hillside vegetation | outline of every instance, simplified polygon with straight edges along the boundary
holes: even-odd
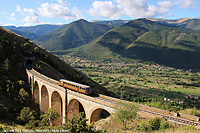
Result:
[[[93,92],[101,93],[108,95],[112,94],[105,89],[105,88],[88,78],[84,75],[76,70],[72,67],[64,62],[54,55],[41,48],[37,46],[33,43],[26,39],[10,31],[4,29],[4,28],[0,27],[0,86],[0,118],[12,121],[17,121],[17,117],[23,107],[29,107],[34,108],[33,103],[31,99],[30,87],[27,80],[27,77],[24,65],[24,57],[35,57],[35,61],[33,63],[33,67],[38,71],[49,77],[59,80],[60,78],[64,78],[73,81],[91,86]]]
[[[107,25],[112,28],[120,26],[130,21],[128,20],[110,20],[106,21],[100,20],[92,20],[94,21],[90,21],[93,23]]]
[[[86,44],[107,32],[110,28],[109,26],[99,24],[91,23],[85,20],[81,19],[80,20],[73,22],[63,27],[44,36],[33,41],[35,42],[44,48],[50,51],[66,50],[66,49],[78,47],[82,45]]]
[[[182,18],[180,19],[172,20],[158,19],[148,19],[150,20],[161,23],[170,25],[182,27],[191,29],[196,30],[200,30],[200,19],[198,18]]]
[[[145,19],[139,19],[131,21],[130,22],[119,27],[114,28],[90,43],[79,48],[71,50],[74,56],[75,55],[91,58],[89,59],[98,59],[107,57],[111,57],[119,55],[131,59],[135,59],[145,61],[152,61],[161,64],[173,67],[180,68],[200,68],[200,59],[198,58],[200,55],[200,33],[196,31],[189,29],[172,26],[162,24]]]

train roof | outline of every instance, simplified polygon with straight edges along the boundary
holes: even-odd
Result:
[[[89,88],[90,86],[85,85],[71,81],[64,79],[60,79],[60,81],[61,81],[73,84],[78,86],[85,87]]]

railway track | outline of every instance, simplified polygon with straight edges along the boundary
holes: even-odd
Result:
[[[139,111],[154,115],[164,118],[166,121],[170,121],[174,123],[176,123],[180,125],[190,125],[199,126],[200,124],[199,122],[197,122],[181,118],[175,117],[169,115],[163,114],[156,112],[154,112],[149,110],[141,109],[140,107]]]
[[[179,125],[189,125],[200,126],[200,123],[198,122],[193,121],[186,119],[181,118],[173,116],[160,113],[151,111],[147,109],[145,109],[139,108],[139,111],[142,112],[152,115],[153,115],[164,118],[167,122],[168,121],[175,123]],[[39,77],[44,80],[52,84],[57,85],[58,85],[58,81],[52,79],[45,76],[44,75],[37,72],[33,70],[28,70],[33,74],[38,76],[36,77]],[[112,98],[110,99],[100,97],[96,96],[98,97],[93,97],[95,98],[105,102],[110,103],[111,106],[112,104],[112,107],[118,104],[119,103],[115,101],[117,100],[112,100]]]
[[[117,105],[117,102],[107,99],[100,97],[94,97],[96,98],[103,101],[108,102],[114,105]]]

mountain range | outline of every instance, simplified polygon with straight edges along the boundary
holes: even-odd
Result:
[[[111,29],[110,27],[105,25],[99,24],[91,23],[85,20],[81,19],[80,20],[73,22],[63,27],[52,32],[40,38],[34,40],[34,42],[38,44],[44,48],[50,51],[65,50],[71,48],[79,47],[80,46],[88,43],[93,40],[102,35],[106,32]]]
[[[157,19],[149,19],[149,20],[161,23],[170,25],[177,26],[185,28],[187,28],[195,30],[200,30],[200,18],[191,18],[193,19],[189,18],[183,18],[179,19],[173,20]]]
[[[147,19],[143,19],[129,20],[123,20],[101,21],[101,20],[89,22],[82,19],[75,21],[49,33],[47,33],[43,36],[35,39],[34,42],[39,45],[48,50],[54,52],[56,51],[56,54],[66,54],[66,50],[69,54],[72,50],[76,55],[85,56],[92,59],[95,59],[111,57],[116,55],[124,57],[131,59],[138,59],[144,61],[151,61],[174,67],[183,68],[200,68],[199,58],[200,34],[199,30],[200,28],[200,18],[189,19],[191,18],[184,18],[175,20],[155,19]]]
[[[151,61],[169,66],[180,68],[200,68],[200,57],[199,59],[200,53],[200,32],[191,29],[168,25],[156,22],[151,21],[147,19],[139,19],[131,21],[121,26],[117,27],[110,30],[98,38],[94,40],[88,44],[80,47],[75,50],[79,56],[83,56],[87,55],[87,57],[94,59],[104,58],[111,57],[117,55],[131,59],[138,59],[144,61]]]
[[[21,35],[21,36],[29,38],[31,40],[33,40],[42,36],[57,29],[62,27],[64,25],[58,25],[42,24],[44,25],[30,26],[25,27],[19,26],[21,27],[11,26],[3,26],[5,29],[10,30],[16,33],[17,34]]]

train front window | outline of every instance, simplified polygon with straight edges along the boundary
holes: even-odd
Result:
[[[91,89],[90,88],[86,88],[87,93],[88,92],[91,92]]]

